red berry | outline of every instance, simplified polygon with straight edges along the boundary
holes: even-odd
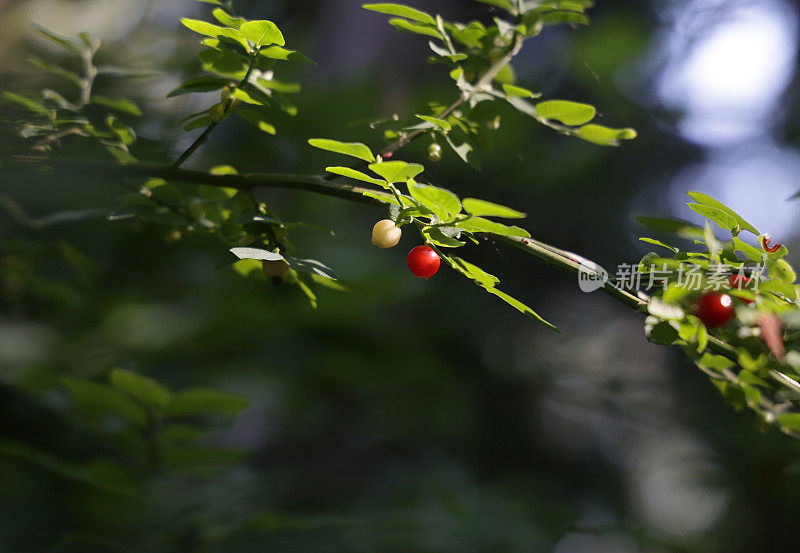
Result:
[[[432,248],[426,245],[422,245],[416,247],[411,250],[407,258],[407,263],[409,268],[414,276],[428,279],[438,271],[440,264],[440,257]]]
[[[745,289],[749,287],[752,280],[751,278],[741,275],[737,274],[731,276],[729,280],[729,284],[732,289],[741,290]],[[745,303],[750,304],[754,302],[754,300],[747,299],[743,298],[738,298],[745,302]]]
[[[735,274],[730,277],[729,282],[729,287],[736,289],[742,289],[747,288],[751,281],[751,278],[739,274]]]
[[[731,296],[718,292],[709,292],[700,296],[697,300],[695,306],[697,316],[706,326],[710,328],[722,326],[731,321],[734,316],[734,311],[733,302]]]

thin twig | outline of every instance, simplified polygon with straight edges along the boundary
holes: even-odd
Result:
[[[436,119],[445,119],[463,105],[471,100],[476,94],[485,92],[493,80],[499,73],[520,51],[524,42],[524,37],[516,33],[514,41],[505,55],[488,68],[471,90],[462,92],[453,103],[435,115]],[[397,140],[380,151],[379,155],[383,157],[389,157],[405,146],[427,133],[429,129],[418,129],[409,133],[401,135]],[[358,162],[351,167],[357,169],[364,166],[367,162]],[[328,180],[336,178],[337,174],[328,173],[324,176]]]
[[[230,97],[225,101],[222,116],[219,120],[211,122],[201,134],[175,161],[172,165],[173,168],[178,168],[184,164],[208,139],[211,134],[225,116],[232,110],[235,105],[234,97]],[[260,47],[256,47],[252,54],[249,66],[243,78],[235,86],[235,88],[241,88],[247,83],[255,68],[260,50]]]

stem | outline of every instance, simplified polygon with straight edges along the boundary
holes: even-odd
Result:
[[[176,160],[171,167],[178,168],[205,143],[213,131],[218,125],[220,121],[213,121],[198,137]]]
[[[173,168],[178,168],[184,164],[208,139],[211,134],[221,121],[231,110],[234,106],[234,102],[233,98],[229,98],[225,103],[222,118],[218,121],[213,121],[201,134],[176,160],[172,165]],[[260,47],[256,47],[252,54],[249,66],[244,77],[235,86],[235,88],[241,88],[247,83],[256,65],[257,58],[260,51]]]
[[[457,109],[472,99],[475,94],[482,92],[490,85],[492,81],[499,73],[516,55],[521,50],[524,40],[522,36],[517,34],[512,45],[506,54],[491,66],[481,77],[471,91],[463,92],[451,105],[435,116],[438,119],[444,119],[450,115]],[[419,129],[401,137],[392,144],[380,152],[382,156],[394,153],[406,145],[415,140],[427,132],[425,129]]]
[[[435,116],[438,119],[445,119],[464,104],[468,102],[477,94],[485,91],[492,81],[499,73],[520,51],[524,42],[524,36],[516,34],[513,42],[506,54],[496,62],[490,66],[477,82],[472,90],[462,92],[454,102]],[[428,129],[417,129],[410,133],[401,135],[396,141],[383,149],[379,154],[383,157],[393,154],[402,148],[428,132]],[[367,162],[360,162],[353,165],[353,170],[364,166]],[[329,180],[337,177],[337,175],[328,173],[325,178]]]
[[[81,80],[81,84],[80,97],[78,107],[80,108],[84,107],[90,103],[94,81],[98,73],[97,69],[94,65],[93,60],[100,44],[96,43],[82,52],[82,59],[84,71],[84,76]]]
[[[65,175],[76,175],[79,168],[95,177],[159,177],[168,180],[249,191],[255,188],[280,188],[304,191],[382,207],[387,205],[381,200],[363,195],[366,192],[392,198],[392,194],[382,190],[329,181],[320,175],[261,174],[214,175],[207,173],[170,167],[141,164],[120,165],[116,163],[87,161],[81,162],[53,159],[46,159],[47,163],[63,170]],[[591,266],[578,261],[584,259],[569,252],[530,238],[503,236],[485,233],[496,241],[509,245],[550,265],[575,275],[582,271],[591,270]],[[601,289],[608,295],[624,305],[643,313],[650,299],[644,295],[638,296],[619,287],[611,281],[606,281]],[[737,350],[727,343],[709,335],[708,349],[738,363]],[[12,158],[11,163],[27,164],[45,161],[41,157],[27,156]]]

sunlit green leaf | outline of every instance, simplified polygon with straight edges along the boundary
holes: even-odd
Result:
[[[240,108],[234,111],[234,114],[244,120],[252,124],[265,133],[273,135],[276,134],[276,129],[270,122],[266,120],[264,114],[257,110],[245,108]]]
[[[201,35],[213,37],[226,37],[235,41],[242,45],[245,49],[249,47],[243,37],[241,31],[225,27],[218,26],[204,21],[186,18],[182,18],[181,23],[189,29]]]
[[[741,228],[742,230],[746,230],[756,235],[760,235],[759,231],[735,212],[720,202],[708,195],[700,192],[688,192],[687,195],[700,204],[714,208],[723,212],[732,217]]]
[[[628,140],[636,138],[637,134],[635,130],[631,128],[624,128],[616,129],[594,124],[589,124],[581,127],[576,131],[576,135],[582,139],[599,145],[610,146],[618,146],[620,140]]]
[[[294,270],[300,271],[311,274],[335,280],[339,280],[339,278],[335,272],[321,262],[313,259],[303,259],[287,255],[284,258]]]
[[[442,35],[434,26],[415,22],[404,19],[395,18],[389,20],[389,23],[396,28],[400,30],[422,35],[428,36],[442,40]]]
[[[510,218],[522,218],[527,217],[525,213],[497,204],[483,200],[472,198],[465,198],[462,202],[466,211],[475,216]]]
[[[389,15],[400,16],[415,21],[432,25],[435,25],[435,20],[430,14],[401,4],[385,3],[377,3],[375,4],[366,4],[362,6],[365,9]]]
[[[461,204],[457,196],[450,191],[430,185],[419,184],[409,180],[408,185],[409,191],[412,197],[436,214],[440,221],[444,222],[452,220],[461,210]]]
[[[254,43],[255,47],[259,47],[274,44],[281,46],[285,46],[285,41],[281,32],[273,22],[266,20],[256,20],[254,21],[249,21],[241,25],[239,30],[242,36]]]
[[[230,15],[224,10],[220,8],[217,8],[212,11],[212,14],[219,22],[228,27],[239,29],[247,20],[243,18],[239,17],[235,17]]]
[[[446,121],[442,119],[439,119],[435,117],[422,115],[417,115],[415,116],[445,131],[451,131],[451,125]]]
[[[375,157],[367,146],[362,143],[347,143],[329,139],[315,138],[307,141],[313,147],[325,150],[358,158],[368,162],[375,162]]]
[[[116,99],[95,95],[91,99],[91,103],[109,108],[117,111],[131,114],[139,117],[142,113],[138,106],[133,101],[126,99]]]
[[[737,225],[736,219],[725,211],[711,206],[695,203],[688,203],[688,207],[699,214],[715,222],[722,228],[728,230],[733,230]]]
[[[407,181],[409,179],[413,179],[425,169],[422,165],[414,163],[408,163],[401,161],[383,161],[378,163],[373,163],[369,165],[369,169],[386,180],[387,182],[392,183]]]
[[[515,298],[506,293],[501,291],[495,287],[490,287],[482,286],[486,291],[498,297],[519,311],[547,327],[558,332],[560,332],[557,327],[556,327],[544,319],[531,308]]]
[[[561,100],[552,100],[538,103],[535,107],[537,113],[541,116],[545,118],[559,121],[567,125],[575,126],[582,125],[589,122],[595,117],[596,111],[594,107],[587,104]]]
[[[351,178],[377,185],[384,186],[384,181],[371,177],[364,173],[351,168],[338,166],[326,167],[327,172]]]
[[[534,98],[540,95],[522,87],[517,86],[509,84],[503,84],[502,87],[504,91],[507,95],[511,97],[528,98]]]
[[[530,237],[530,233],[526,230],[515,226],[509,226],[479,217],[471,217],[465,220],[456,222],[456,226],[471,232],[486,233],[496,234],[505,236]]]
[[[271,46],[266,48],[262,48],[259,52],[259,55],[272,59],[308,63],[314,64],[315,62],[296,50],[287,49],[280,46]]]
[[[17,104],[35,113],[38,113],[42,115],[49,115],[50,111],[48,108],[36,100],[25,96],[6,91],[4,92],[2,97],[7,101]]]

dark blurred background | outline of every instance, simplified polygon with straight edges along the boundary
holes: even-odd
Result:
[[[7,551],[122,551],[529,552],[582,553],[792,551],[800,547],[800,447],[724,404],[712,385],[676,351],[647,343],[640,316],[602,295],[580,293],[574,279],[499,245],[471,246],[463,255],[501,278],[507,288],[564,330],[551,333],[447,270],[428,281],[410,278],[403,256],[417,242],[407,233],[399,247],[383,253],[368,243],[376,209],[299,192],[265,191],[262,196],[287,220],[300,219],[332,228],[337,236],[301,229],[292,234],[299,253],[328,263],[357,287],[353,293],[319,290],[319,307],[313,311],[294,286],[275,288],[218,268],[227,251],[213,236],[190,236],[170,245],[163,227],[91,219],[32,231],[3,211],[0,228],[0,549]],[[799,231],[797,203],[785,201],[800,187],[798,45],[798,5],[784,0],[653,0],[632,2],[600,1],[587,28],[552,28],[528,43],[515,63],[520,85],[553,97],[595,104],[605,125],[636,127],[639,139],[608,149],[557,134],[508,109],[491,148],[480,152],[484,170],[476,172],[449,153],[441,163],[428,163],[424,144],[413,144],[398,157],[425,163],[430,182],[528,211],[525,225],[535,237],[594,259],[611,270],[646,253],[632,214],[692,216],[683,206],[687,189],[711,193],[792,249]],[[399,33],[355,1],[235,1],[244,16],[276,20],[291,46],[314,58],[318,66],[286,66],[281,72],[303,84],[298,117],[277,119],[278,136],[269,137],[233,120],[222,125],[189,166],[202,170],[226,162],[245,172],[317,172],[336,158],[306,146],[309,136],[363,141],[378,149],[382,136],[352,121],[420,111],[428,101],[451,102],[455,90],[443,67],[426,64],[426,39]],[[173,143],[173,157],[195,137],[181,132],[180,118],[213,104],[215,95],[164,99],[167,92],[199,71],[197,36],[178,25],[180,16],[208,18],[209,6],[189,0],[0,0],[0,88],[18,91],[56,85],[25,62],[26,55],[61,56],[31,30],[34,21],[66,36],[85,30],[104,40],[101,62],[158,71],[151,79],[98,82],[109,94],[136,98],[146,115],[134,124],[141,138]],[[202,470],[130,476],[112,428],[89,426],[71,413],[68,396],[54,384],[63,375],[100,379],[113,366],[150,375],[175,390],[203,384],[249,395],[253,404],[231,424],[217,423],[208,444],[250,452]],[[28,180],[0,168],[0,191],[36,218],[67,209],[103,207],[124,190],[120,185]],[[416,7],[461,21],[487,17],[489,6],[466,0],[417,0]],[[0,142],[14,143],[12,124],[3,116]]]

